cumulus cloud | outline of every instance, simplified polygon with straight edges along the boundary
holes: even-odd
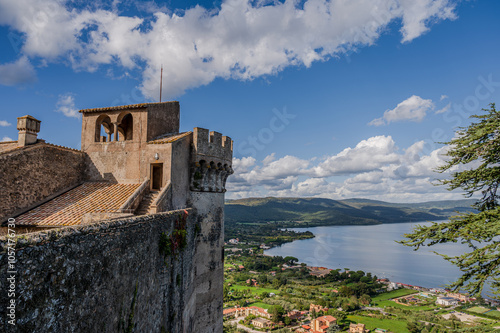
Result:
[[[398,104],[394,109],[390,109],[385,111],[383,117],[372,120],[369,125],[375,126],[379,126],[391,123],[391,122],[406,121],[413,121],[418,122],[423,120],[426,115],[427,111],[434,109],[434,103],[429,99],[423,99],[418,96],[414,95]]]
[[[0,0],[0,24],[8,26],[22,33],[25,38],[21,51],[26,55],[54,62],[60,61],[69,62],[75,69],[93,71],[103,65],[118,64],[127,71],[136,70],[142,73],[141,90],[146,97],[152,99],[157,97],[160,65],[164,67],[164,95],[172,97],[181,94],[187,89],[207,84],[218,78],[248,80],[264,75],[274,74],[289,66],[302,65],[308,67],[315,62],[374,43],[391,22],[401,22],[402,42],[408,42],[428,31],[431,24],[442,20],[453,19],[455,4],[447,0],[307,0],[303,2],[292,0],[272,3],[246,0],[225,0],[217,9],[205,9],[199,5],[184,11],[172,12],[150,5],[144,17],[131,17],[120,14],[119,10],[101,8],[97,5],[81,8],[72,8],[71,2],[59,0]]]
[[[2,142],[15,141],[11,138],[6,136],[4,136],[1,141]]]
[[[56,104],[56,110],[54,111],[62,113],[67,117],[81,118],[77,108],[75,106],[74,98],[73,94],[69,93],[65,93],[67,94],[60,95]]]
[[[451,106],[451,103],[448,103],[446,106],[441,109],[438,110],[434,113],[439,114],[444,113],[450,110]]]
[[[403,27],[401,29],[403,36],[403,42],[408,42],[420,36],[429,30],[429,22],[447,19],[453,20],[457,17],[453,11],[454,7],[449,0],[422,0],[418,1],[412,0],[401,0],[400,3],[402,10]]]
[[[338,154],[327,158],[317,166],[312,169],[314,175],[320,177],[326,177],[338,175],[350,174],[369,171],[378,169],[384,165],[398,162],[400,157],[396,152],[397,148],[391,136],[376,136],[360,142],[353,148],[347,148]]]
[[[11,123],[8,122],[4,120],[0,120],[0,126],[2,127],[6,127],[11,126]]]
[[[36,81],[36,73],[34,68],[26,56],[20,58],[16,61],[4,64],[0,64],[0,85],[12,86],[25,84],[32,83]]]
[[[315,159],[305,160],[292,156],[287,156],[277,159],[273,153],[259,162],[251,157],[234,159],[235,174],[230,177],[227,185],[229,198],[237,198],[257,196],[322,197],[340,199],[359,197],[398,202],[407,202],[464,198],[459,193],[447,191],[444,187],[432,185],[436,179],[446,178],[448,174],[439,174],[435,170],[446,162],[447,145],[426,154],[424,141],[417,142],[405,149],[399,149],[392,138],[388,136],[377,136],[362,141],[354,147],[345,149],[337,154],[327,157],[322,160]]]

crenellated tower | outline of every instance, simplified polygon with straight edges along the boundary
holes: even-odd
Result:
[[[210,192],[223,193],[226,191],[225,186],[227,178],[233,173],[232,166],[233,143],[230,137],[224,136],[220,133],[213,131],[209,132],[207,129],[196,127],[193,131],[193,143],[192,152],[191,171],[190,190],[198,192]]]

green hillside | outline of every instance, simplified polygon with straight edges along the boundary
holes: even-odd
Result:
[[[475,200],[440,201],[408,204],[402,204],[363,199],[334,200],[319,198],[281,198],[267,197],[265,198],[251,198],[235,200],[227,200],[225,207],[225,220],[227,224],[242,223],[257,223],[284,222],[288,225],[306,225],[310,226],[325,225],[364,224],[395,223],[428,220],[444,220],[458,211],[463,212],[472,210],[471,206]]]

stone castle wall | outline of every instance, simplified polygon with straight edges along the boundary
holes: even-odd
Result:
[[[224,193],[212,193],[190,192],[190,205],[196,207],[199,218],[201,235],[195,250],[195,254],[193,258],[193,264],[196,270],[194,276],[193,283],[194,291],[189,304],[188,303],[189,312],[195,312],[197,320],[193,321],[195,325],[187,332],[202,332],[219,333],[223,331],[223,291],[224,273],[223,269],[224,233]],[[205,323],[212,323],[209,327],[205,327]]]
[[[19,239],[16,248],[15,278],[16,298],[16,326],[9,325],[5,306],[0,307],[1,326],[0,331],[7,332],[195,332],[222,332],[222,264],[219,253],[214,253],[214,248],[220,248],[222,228],[206,221],[220,216],[221,212],[214,214],[198,214],[194,208],[93,224],[25,235]],[[186,246],[175,253],[166,254],[160,251],[162,235],[171,235],[174,230],[186,230]],[[3,237],[0,258],[0,281],[7,281],[7,243]],[[10,304],[4,287],[0,299],[0,304]]]
[[[34,144],[0,154],[0,187],[2,194],[0,202],[0,221],[20,210],[48,198],[56,193],[70,188],[83,181],[84,169],[84,152],[43,143]]]

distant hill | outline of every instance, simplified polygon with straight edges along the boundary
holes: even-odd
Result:
[[[287,224],[312,226],[325,225],[373,224],[410,222],[430,220],[443,220],[459,212],[474,211],[471,207],[475,200],[436,201],[419,203],[404,204],[362,199],[335,200],[319,198],[283,198],[267,197],[265,198],[251,198],[226,201],[225,210],[225,222],[230,225],[236,223],[253,223],[286,222]]]

